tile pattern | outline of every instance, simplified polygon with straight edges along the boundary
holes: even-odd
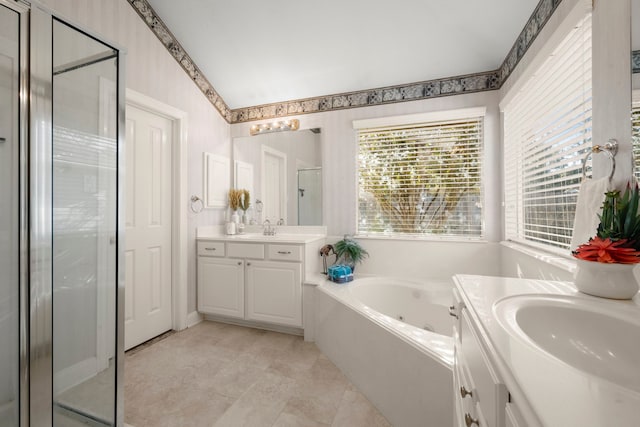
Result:
[[[402,85],[282,102],[231,110],[203,75],[196,65],[154,11],[146,0],[128,0],[141,17],[225,119],[230,123],[238,123],[296,115],[401,102],[467,93],[499,89],[509,76],[562,0],[541,0],[498,70]]]
[[[133,353],[128,352],[125,358],[125,421],[135,427],[156,426],[238,426],[268,426],[281,427],[300,426],[389,427],[389,423],[375,408],[312,343],[304,342],[301,337],[212,322],[203,322],[187,330],[175,334]]]
[[[231,114],[231,110],[203,74],[191,58],[162,21],[146,0],[128,0],[129,3],[154,33],[173,57],[181,66],[215,108],[216,108],[224,119],[230,122]]]
[[[640,50],[638,50],[632,52],[631,65],[632,63],[632,72],[635,73],[640,73]]]

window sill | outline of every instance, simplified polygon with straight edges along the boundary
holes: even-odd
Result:
[[[570,273],[574,273],[577,267],[577,263],[573,257],[547,251],[520,243],[512,241],[501,241],[501,245],[530,256],[540,261],[554,266],[564,270]]]
[[[371,240],[384,240],[403,241],[426,242],[441,242],[464,243],[488,243],[488,241],[482,238],[447,237],[428,236],[408,235],[379,235],[363,234],[357,235],[357,234],[353,236],[354,239]]]

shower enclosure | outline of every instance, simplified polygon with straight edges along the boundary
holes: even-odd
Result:
[[[123,360],[122,239],[120,222],[122,206],[118,190],[121,179],[121,164],[123,120],[123,57],[119,49],[58,18],[43,8],[25,1],[0,0],[0,198],[0,380],[0,427],[89,425],[94,426],[123,426],[122,367]]]
[[[298,179],[298,225],[322,225],[322,167],[300,169],[297,171]]]

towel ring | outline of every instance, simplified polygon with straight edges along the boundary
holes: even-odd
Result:
[[[203,210],[204,206],[202,199],[195,195],[194,195],[190,197],[191,203],[190,207],[193,213],[199,213]]]
[[[602,145],[594,145],[591,149],[585,156],[582,161],[582,179],[585,180],[586,178],[586,171],[588,158],[595,153],[605,153],[609,159],[611,163],[611,170],[609,176],[609,181],[611,181],[615,173],[616,166],[615,157],[617,153],[618,145],[617,141],[614,139],[610,139],[606,144]]]

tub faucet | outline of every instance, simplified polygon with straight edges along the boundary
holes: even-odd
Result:
[[[269,220],[267,219],[264,220],[263,225],[264,230],[263,231],[263,235],[268,236],[274,236],[276,231],[275,227],[272,228]]]

